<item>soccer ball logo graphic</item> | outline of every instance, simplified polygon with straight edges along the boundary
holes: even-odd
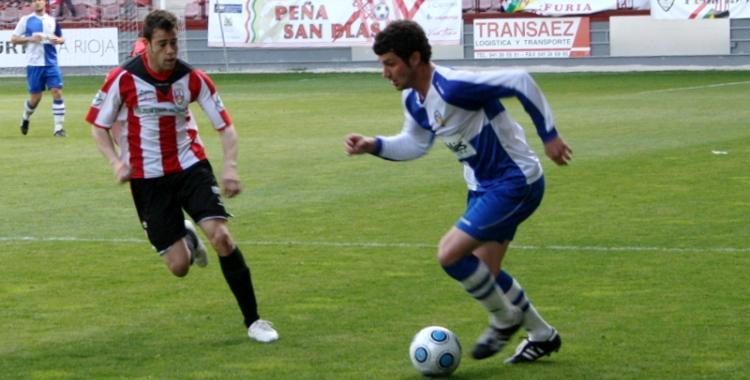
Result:
[[[375,5],[373,11],[373,15],[376,19],[381,21],[387,19],[389,15],[389,9],[387,5],[383,3],[378,3],[380,4]]]
[[[461,348],[460,343],[454,333],[444,327],[432,326],[423,329],[415,335],[410,346],[410,358],[416,370],[421,374],[425,376],[445,376],[449,375],[455,371],[459,365],[461,360]]]

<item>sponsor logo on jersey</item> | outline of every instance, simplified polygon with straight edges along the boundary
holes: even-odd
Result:
[[[157,98],[155,91],[149,90],[139,90],[137,95],[138,99],[139,102],[143,102],[152,101],[156,100]]]
[[[218,111],[222,111],[225,109],[222,101],[220,97],[217,92],[214,96],[215,101]]]
[[[459,134],[455,134],[453,135],[447,135],[438,136],[449,149],[456,155],[459,160],[463,160],[473,156],[477,153],[469,141]]]
[[[186,114],[186,109],[179,107],[135,107],[133,110],[136,116],[154,115],[158,117],[163,116],[171,116],[182,115]]]
[[[92,107],[99,108],[103,102],[105,95],[105,93],[101,91],[98,91],[94,98],[92,102]]]

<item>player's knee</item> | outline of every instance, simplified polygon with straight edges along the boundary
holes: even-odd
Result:
[[[184,277],[188,274],[189,270],[189,265],[185,265],[181,263],[168,263],[167,265],[171,272],[177,277]]]
[[[437,259],[441,266],[447,266],[456,263],[461,258],[461,254],[454,249],[448,244],[444,240],[440,242],[438,249]]]
[[[227,228],[217,228],[209,238],[211,244],[220,256],[225,256],[231,253],[234,249],[234,243],[230,234]]]

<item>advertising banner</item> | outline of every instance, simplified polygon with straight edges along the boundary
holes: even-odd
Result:
[[[730,18],[735,19],[750,18],[750,0],[651,0],[651,17],[657,19],[697,19]]]
[[[626,9],[646,10],[650,9],[650,0],[512,0],[504,2],[504,8],[506,12],[525,12],[548,16],[569,16],[591,14],[606,11]]]
[[[588,17],[580,18],[522,18],[474,19],[474,59],[521,58],[558,58],[590,56],[591,45],[590,40],[590,21]]]
[[[84,66],[115,66],[119,64],[118,57],[118,28],[97,28],[95,29],[63,29],[63,34],[66,39],[66,43],[62,45],[56,45],[58,52],[58,63],[61,67]],[[13,32],[12,30],[2,30],[0,34],[0,67],[6,68],[15,67],[26,67],[26,60],[25,45],[15,45],[10,42]]]
[[[460,0],[243,0],[210,0],[208,12],[208,46],[221,47],[223,41],[230,47],[267,48],[345,46],[368,46],[372,44],[375,35],[392,20],[411,19],[420,24],[426,32],[431,44],[454,45],[461,43],[462,27],[462,13]]]

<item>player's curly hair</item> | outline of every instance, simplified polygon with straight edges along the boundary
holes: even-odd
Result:
[[[154,31],[158,29],[170,32],[177,29],[178,25],[178,21],[175,15],[167,11],[159,9],[149,12],[143,21],[143,29],[142,34],[149,42],[152,39]]]
[[[392,52],[408,64],[409,64],[409,57],[416,51],[420,52],[421,58],[421,62],[429,64],[431,56],[431,47],[424,31],[418,23],[410,20],[398,20],[392,22],[383,30],[376,35],[373,50],[377,55],[381,55]]]

